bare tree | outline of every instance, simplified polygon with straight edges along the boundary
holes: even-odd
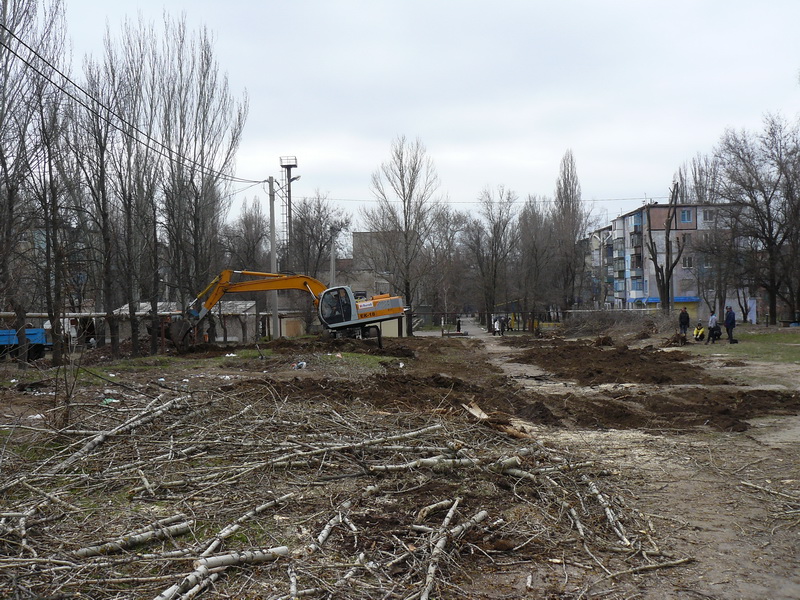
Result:
[[[349,230],[352,224],[352,217],[333,205],[326,195],[322,194],[317,190],[314,196],[302,199],[294,204],[293,229],[293,264],[298,268],[299,272],[318,279],[330,257],[331,245],[340,232]]]
[[[469,220],[468,216],[445,205],[434,217],[434,223],[426,250],[429,255],[427,262],[430,266],[422,282],[425,294],[434,312],[446,315],[459,314],[465,311],[468,295],[467,258],[459,241],[460,235]]]
[[[505,286],[509,256],[517,243],[518,227],[515,212],[515,203],[518,195],[500,185],[495,192],[488,188],[481,193],[480,200],[481,205],[478,218],[474,218],[467,226],[464,233],[465,243],[474,262],[480,282],[484,313],[488,319],[495,310],[500,298],[499,290]]]
[[[105,69],[115,83],[117,90],[113,96],[114,102],[115,127],[120,131],[110,153],[109,174],[113,191],[120,202],[117,227],[121,244],[115,258],[131,323],[132,356],[140,355],[138,307],[142,296],[150,301],[151,319],[151,353],[157,352],[158,319],[157,315],[159,283],[158,276],[157,227],[158,188],[160,157],[152,139],[156,133],[158,112],[157,83],[158,63],[156,37],[152,27],[140,20],[136,25],[130,22],[124,22],[118,44],[114,44],[110,32],[106,33]]]
[[[673,239],[672,233],[676,226],[676,215],[683,184],[683,175],[681,171],[670,191],[670,199],[665,211],[659,211],[658,214],[665,214],[663,222],[655,222],[655,213],[653,205],[649,204],[645,207],[647,238],[644,243],[653,266],[656,279],[656,284],[660,295],[662,312],[669,314],[671,308],[673,271],[680,262],[684,247],[684,239],[678,236]],[[663,239],[664,246],[662,251],[659,241],[652,233],[658,230],[663,230],[664,234]]]
[[[736,290],[737,272],[743,266],[742,251],[735,221],[729,218],[731,211],[730,207],[724,204],[719,196],[720,184],[720,171],[718,162],[712,157],[700,156],[694,158],[683,172],[687,173],[687,200],[704,206],[709,218],[713,213],[713,223],[710,229],[698,232],[692,241],[691,250],[694,254],[692,271],[694,276],[699,296],[703,299],[708,309],[722,314],[730,288]],[[740,283],[743,276],[740,271],[738,279]]]
[[[0,306],[12,308],[16,315],[15,324],[24,352],[27,353],[27,342],[23,332],[26,322],[26,312],[30,299],[27,293],[29,288],[24,280],[25,270],[18,253],[24,238],[28,234],[32,216],[26,182],[33,166],[37,165],[39,146],[31,130],[37,117],[36,91],[42,89],[41,78],[46,78],[46,73],[37,73],[35,65],[54,57],[50,52],[58,47],[52,42],[53,32],[63,28],[63,21],[57,17],[62,14],[60,2],[47,3],[40,7],[40,3],[32,0],[5,0],[0,6],[0,296]],[[17,364],[24,369],[26,364],[23,359]]]
[[[424,249],[435,221],[434,216],[440,208],[440,203],[434,196],[439,186],[439,180],[432,160],[427,154],[425,147],[419,139],[411,142],[401,135],[392,143],[389,160],[373,173],[371,189],[377,201],[377,206],[363,210],[363,218],[367,227],[374,232],[376,250],[388,254],[390,260],[391,280],[396,289],[401,291],[408,306],[414,306],[418,286],[425,274],[427,257]],[[413,335],[413,323],[411,317],[407,321],[407,335]],[[373,257],[365,257],[376,266],[379,262]]]
[[[247,101],[236,102],[230,93],[227,77],[220,73],[214,56],[212,40],[208,31],[204,29],[195,35],[190,35],[184,18],[177,22],[166,18],[165,25],[161,87],[163,113],[161,123],[162,140],[167,150],[169,160],[165,175],[164,200],[164,222],[168,239],[173,280],[180,300],[184,305],[219,269],[218,259],[221,254],[219,236],[230,201],[225,191],[247,113]]]
[[[560,296],[559,300],[562,307],[569,310],[580,296],[586,265],[586,249],[582,242],[586,238],[589,222],[589,211],[584,205],[581,198],[581,189],[572,152],[568,150],[562,159],[550,218],[553,230],[554,268],[554,276],[553,281],[556,285]]]
[[[44,244],[35,245],[30,253],[32,260],[30,271],[43,289],[44,300],[51,325],[50,333],[53,345],[52,359],[55,366],[62,365],[66,347],[60,315],[65,305],[65,277],[68,271],[68,256],[71,249],[69,230],[72,219],[66,199],[66,189],[75,183],[75,162],[65,144],[66,124],[71,115],[66,96],[53,83],[66,69],[64,65],[65,30],[63,10],[55,5],[51,18],[51,33],[45,46],[38,49],[36,56],[31,58],[39,77],[34,78],[32,102],[36,110],[36,120],[30,132],[37,148],[41,148],[30,168],[29,188],[38,206],[37,228]],[[62,415],[66,423],[69,417],[66,409]]]
[[[793,256],[791,239],[797,230],[797,176],[793,174],[797,167],[797,147],[793,142],[797,137],[796,127],[791,129],[781,118],[767,117],[763,134],[757,136],[744,132],[727,131],[723,136],[716,153],[721,169],[720,196],[730,203],[729,219],[736,224],[741,240],[740,248],[750,248],[745,260],[752,280],[767,291],[770,323],[776,323],[778,298],[782,297],[789,305],[792,311],[796,310],[798,299],[789,294],[787,265],[796,265],[800,256]]]
[[[118,209],[111,185],[111,170],[112,150],[118,130],[113,125],[114,116],[111,108],[115,102],[115,80],[107,65],[88,59],[85,64],[85,87],[89,95],[84,110],[80,112],[72,137],[72,148],[78,157],[88,194],[86,198],[82,189],[75,190],[75,205],[85,210],[84,233],[96,241],[93,245],[99,282],[100,304],[105,313],[105,323],[109,330],[112,356],[119,356],[119,319],[115,311],[121,301],[120,284],[115,270],[118,234],[115,219]]]
[[[518,265],[516,270],[520,296],[522,300],[522,312],[526,313],[541,308],[545,301],[552,301],[552,280],[551,276],[556,250],[555,234],[551,218],[552,214],[548,209],[549,199],[535,196],[528,196],[519,216],[519,224]]]
[[[240,215],[224,228],[225,233],[223,242],[228,258],[227,262],[236,268],[245,270],[266,271],[269,257],[269,217],[264,213],[259,198],[254,197],[249,204],[246,199],[243,203]]]

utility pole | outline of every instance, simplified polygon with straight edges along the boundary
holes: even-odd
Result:
[[[269,204],[270,226],[270,269],[272,273],[277,273],[277,253],[275,207],[275,194],[274,179],[271,175],[268,179],[269,189]],[[278,339],[279,335],[278,296],[278,290],[273,290],[271,294],[272,304],[272,339]]]

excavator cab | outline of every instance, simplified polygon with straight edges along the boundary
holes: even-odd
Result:
[[[355,299],[350,288],[342,286],[328,289],[323,292],[319,300],[319,308],[320,318],[325,325],[332,329],[341,328],[358,317],[354,315],[355,309]]]

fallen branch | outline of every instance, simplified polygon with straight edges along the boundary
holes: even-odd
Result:
[[[288,546],[281,546],[264,550],[258,550],[242,552],[236,552],[228,554],[215,556],[205,557],[198,559],[194,563],[195,568],[205,567],[211,569],[218,567],[266,562],[274,560],[281,556],[287,556],[289,552]]]
[[[243,523],[268,509],[284,502],[296,496],[296,493],[290,493],[254,508],[238,518],[235,522],[225,527],[216,535],[214,540],[208,545],[206,549],[200,556],[205,557],[211,555],[222,543],[226,538],[238,531]]]
[[[184,598],[191,597],[197,593],[193,591],[200,585],[200,590],[212,581],[207,581],[212,577],[217,578],[220,572],[230,566],[268,562],[287,555],[289,551],[287,547],[283,546],[264,550],[259,550],[200,558],[194,562],[195,571],[185,576],[183,580],[160,593],[154,600],[170,600],[180,595]],[[192,596],[186,596],[191,592]]]
[[[624,570],[611,573],[590,584],[589,588],[590,588],[604,581],[610,580],[625,575],[667,568],[672,568],[695,561],[695,559],[691,557],[681,559],[660,563],[644,565]]]
[[[396,472],[414,469],[419,467],[442,468],[452,468],[462,466],[472,466],[477,462],[472,459],[466,458],[456,459],[443,456],[437,456],[435,457],[423,458],[401,464],[387,465],[373,465],[368,468],[372,472]]]
[[[194,521],[186,521],[175,525],[166,525],[162,522],[152,525],[147,528],[105,543],[89,547],[82,548],[74,552],[75,557],[83,558],[108,554],[127,550],[144,544],[156,539],[163,539],[172,538],[189,532]],[[173,520],[177,517],[171,517],[165,521]],[[178,518],[186,518],[181,514]]]
[[[744,481],[739,481],[742,485],[762,491],[791,500],[795,502],[800,502],[800,497],[791,495],[762,486]]]
[[[599,490],[594,483],[586,475],[582,475],[582,479],[587,485],[590,491],[596,498],[603,508],[607,519],[612,529],[620,539],[624,545],[628,546],[632,545],[625,533],[624,528],[617,518],[608,501]]]
[[[47,470],[44,473],[48,475],[52,475],[60,473],[91,452],[106,441],[110,437],[124,433],[153,421],[168,411],[186,397],[177,398],[165,403],[152,411],[149,410],[152,405],[160,400],[161,396],[146,406],[144,410],[138,415],[121,424],[113,429],[101,434],[95,436],[87,442],[81,448],[66,459]]]
[[[448,539],[448,535],[441,535],[435,545],[432,551],[426,575],[426,579],[424,587],[420,595],[420,600],[428,600],[431,591],[435,581],[435,574],[437,569],[440,556],[443,551]],[[442,523],[441,529],[445,530],[449,525],[461,500],[460,498],[456,498],[452,503],[451,507]]]

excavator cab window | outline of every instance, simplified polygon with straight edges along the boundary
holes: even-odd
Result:
[[[332,288],[324,292],[320,301],[320,311],[322,320],[329,326],[350,321],[352,317],[353,308],[351,298],[346,288]]]

